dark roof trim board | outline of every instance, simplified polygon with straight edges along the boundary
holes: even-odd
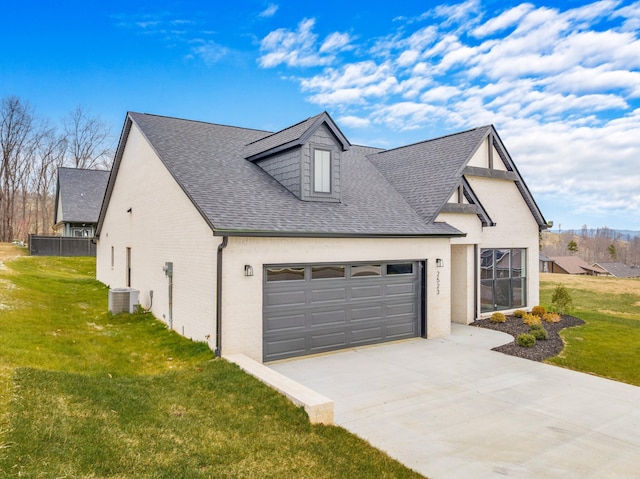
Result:
[[[343,151],[347,151],[351,145],[327,112],[325,112],[305,120],[266,137],[255,141],[246,145],[243,153],[246,159],[250,161],[256,161],[265,157],[296,147],[303,145],[315,132],[322,124],[325,124],[336,140],[341,146]]]
[[[283,238],[287,237],[306,238],[402,238],[419,238],[423,237],[436,238],[464,237],[468,235],[462,232],[454,233],[449,232],[445,233],[413,234],[377,233],[344,233],[322,232],[285,232],[263,231],[237,230],[233,230],[215,229],[213,232],[214,236],[247,237],[276,237]]]

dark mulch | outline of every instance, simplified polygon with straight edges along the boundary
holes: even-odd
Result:
[[[540,361],[557,355],[564,349],[564,343],[562,339],[559,335],[559,331],[569,327],[573,327],[585,324],[583,320],[573,316],[563,315],[561,321],[557,323],[548,323],[543,321],[543,326],[548,332],[548,340],[538,340],[534,346],[530,348],[519,346],[515,340],[518,335],[524,333],[528,333],[530,329],[528,325],[523,323],[522,319],[509,315],[504,323],[492,323],[487,319],[477,320],[470,325],[500,331],[510,334],[514,337],[514,341],[505,345],[493,348],[493,350],[501,352],[510,355],[536,361]]]

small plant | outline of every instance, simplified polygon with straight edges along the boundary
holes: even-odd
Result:
[[[573,304],[571,296],[569,292],[563,284],[557,284],[552,295],[551,302],[555,310],[560,314],[565,314],[569,312],[572,308]]]
[[[513,316],[519,318],[523,318],[527,311],[519,309],[513,312]]]
[[[542,324],[540,323],[534,323],[530,325],[530,329],[531,331],[536,330],[542,329],[544,328]]]
[[[490,323],[503,323],[507,320],[504,314],[499,312],[495,312],[491,315],[490,319]]]
[[[526,347],[529,348],[534,346],[536,342],[536,337],[532,334],[524,333],[519,335],[518,334],[517,341],[518,345],[522,347]]]
[[[545,313],[542,318],[545,322],[552,323],[556,323],[561,321],[561,317],[559,313],[554,313],[548,312],[550,313]]]
[[[530,313],[526,313],[523,317],[523,323],[531,326],[533,324],[537,324],[541,323],[541,319],[540,317]]]
[[[536,316],[543,317],[541,316],[547,312],[547,311],[545,307],[543,306],[537,305],[532,308],[531,313],[532,314]]]
[[[532,324],[532,327],[530,333],[536,340],[547,340],[548,338],[548,334],[547,330],[542,327],[534,329]],[[537,326],[539,325],[534,325]]]

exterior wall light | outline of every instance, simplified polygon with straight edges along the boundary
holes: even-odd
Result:
[[[436,267],[443,267],[444,265],[444,263],[443,259],[439,258],[437,258],[436,261]]]
[[[251,276],[253,276],[253,269],[251,265],[244,265],[244,275],[248,277]]]

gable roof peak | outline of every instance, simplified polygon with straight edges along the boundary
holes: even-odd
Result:
[[[254,161],[287,149],[304,144],[309,138],[322,124],[326,125],[341,146],[343,151],[348,150],[351,145],[329,114],[325,110],[321,113],[304,120],[272,134],[247,144],[244,149],[243,156],[250,161]]]

